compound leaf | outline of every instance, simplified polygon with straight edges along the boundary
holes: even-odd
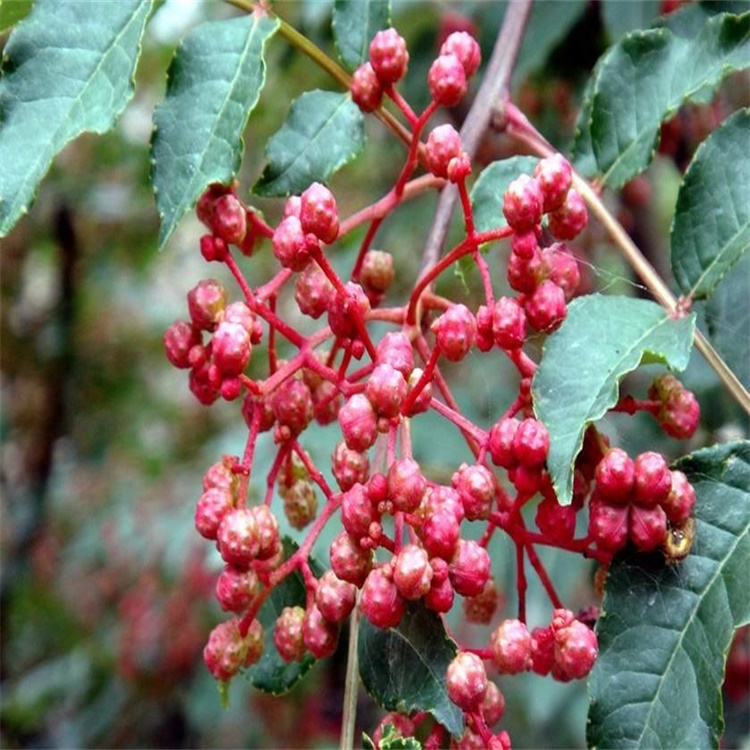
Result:
[[[446,669],[456,653],[455,643],[448,638],[440,618],[420,602],[409,605],[398,627],[385,630],[375,627],[366,618],[362,619],[359,630],[358,653],[361,678],[366,689],[382,708],[409,714],[414,711],[429,711],[435,719],[457,738],[464,732],[463,712],[449,699],[445,683]]]
[[[243,151],[242,134],[250,114],[256,105],[265,81],[265,44],[278,28],[278,20],[255,13],[247,16],[200,24],[187,36],[170,63],[166,96],[155,110],[152,143],[152,179],[161,221],[159,247],[164,246],[180,220],[211,183],[231,183],[239,167]]]
[[[370,42],[377,31],[386,28],[390,25],[390,0],[335,0],[332,25],[336,44],[341,60],[352,71],[368,59]]]
[[[675,466],[686,474],[697,492],[695,540],[690,555],[681,563],[672,565],[626,556],[615,560],[608,575],[602,611],[597,627],[600,653],[590,678],[589,746],[607,748],[634,748],[717,747],[723,728],[721,697],[724,664],[734,629],[750,621],[750,587],[746,586],[750,563],[750,443],[742,441],[700,450],[680,460]]]
[[[260,179],[253,188],[256,194],[264,196],[285,196],[302,193],[313,181],[325,182],[336,171],[360,153],[364,145],[364,119],[362,113],[346,94],[317,90],[304,93],[293,102],[283,127],[268,141],[266,149],[267,165]]]
[[[709,298],[720,281],[750,247],[750,109],[744,109],[737,112],[702,143],[689,166],[679,191],[671,234],[671,259],[674,276],[683,293],[696,299]]]
[[[14,30],[4,50],[3,75],[0,87],[0,236],[7,235],[32,202],[37,186],[47,172],[55,156],[72,140],[84,132],[102,133],[108,131],[133,94],[133,76],[140,53],[140,42],[151,6],[151,0],[124,0],[114,3],[103,0],[37,0],[32,11]]]
[[[694,332],[695,316],[691,315],[678,320],[669,317],[664,309],[652,302],[632,298],[594,294],[573,300],[569,305],[566,319],[558,330],[546,339],[542,358],[531,385],[536,415],[546,426],[550,434],[550,446],[547,464],[559,502],[563,505],[571,503],[574,459],[580,450],[586,426],[602,417],[618,400],[620,379],[643,363],[661,362],[680,372],[687,366]]]
[[[611,48],[597,69],[590,109],[584,106],[578,126],[578,139],[574,149],[577,158],[585,161],[586,141],[589,137],[599,172],[607,185],[617,189],[648,166],[657,145],[661,123],[687,101],[704,100],[729,73],[750,67],[750,12],[739,16],[725,13],[712,16],[699,25],[697,13],[708,13],[702,9],[687,17],[669,21],[665,26],[629,34]]]

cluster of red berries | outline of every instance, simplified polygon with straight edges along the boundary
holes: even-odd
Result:
[[[284,607],[274,626],[273,644],[283,660],[327,657],[336,649],[340,627],[358,602],[362,612],[377,628],[397,627],[409,602],[419,601],[438,614],[448,612],[459,594],[469,621],[489,624],[503,602],[493,580],[488,544],[496,531],[507,533],[545,582],[549,578],[533,549],[536,544],[554,545],[607,562],[629,540],[642,551],[662,545],[670,529],[686,529],[696,496],[683,474],[669,470],[664,457],[648,451],[632,460],[591,428],[577,461],[573,504],[563,508],[557,501],[546,466],[551,435],[534,416],[530,384],[537,364],[525,350],[529,330],[548,335],[560,326],[581,279],[575,257],[567,246],[586,226],[587,214],[567,161],[558,154],[540,161],[532,174],[516,178],[505,193],[496,230],[475,232],[466,182],[472,167],[457,131],[450,124],[435,127],[422,145],[421,134],[435,108],[457,104],[480,61],[479,44],[464,31],[448,35],[427,77],[432,102],[418,118],[393,88],[406,72],[409,57],[405,41],[394,29],[378,32],[370,45],[370,59],[352,77],[352,98],[364,111],[372,111],[389,95],[409,123],[412,135],[406,165],[388,198],[393,209],[405,200],[405,184],[417,168],[420,145],[432,176],[456,183],[462,199],[467,236],[417,281],[406,304],[379,310],[396,272],[392,254],[371,248],[374,231],[367,233],[348,281],[330,265],[325,248],[362,223],[383,221],[374,208],[341,221],[334,194],[319,182],[287,200],[276,226],[268,225],[227,187],[211,187],[198,204],[198,215],[211,232],[200,240],[205,260],[227,264],[245,299],[227,304],[227,293],[216,280],[201,281],[188,295],[189,321],[176,321],[164,335],[166,354],[175,366],[190,369],[190,388],[201,403],[240,398],[249,436],[242,459],[228,456],[208,470],[194,519],[200,535],[215,542],[225,566],[216,582],[216,599],[233,618],[214,628],[203,655],[214,677],[224,681],[260,658],[265,636],[256,616],[272,590],[291,573],[300,573],[308,594],[305,605]],[[446,676],[449,695],[467,716],[468,730],[461,746],[510,747],[506,732],[493,736],[488,728],[502,716],[503,697],[486,675],[485,660],[505,675],[529,671],[563,680],[585,678],[598,655],[595,632],[551,596],[554,611],[550,625],[527,630],[523,588],[519,582],[519,618],[504,620],[492,633],[486,650],[459,651]],[[504,353],[519,371],[518,397],[486,430],[461,414],[440,366],[495,349]],[[412,457],[409,422],[431,409],[461,432],[475,460],[457,465],[449,484],[432,480]],[[697,402],[672,375],[656,380],[645,402],[623,402],[623,409],[651,411],[670,436],[688,437],[698,424]],[[466,255],[473,258],[484,281],[484,297],[475,308],[426,292],[438,274]],[[341,437],[330,460],[337,489],[331,488],[301,442],[312,422],[338,425]],[[266,479],[266,501],[248,507],[247,497],[257,436],[271,430],[278,454]],[[231,246],[248,256],[265,238],[281,268],[268,282],[252,290],[236,262]],[[507,279],[512,292],[496,299],[483,246],[498,239],[510,241]],[[331,569],[317,578],[309,565],[309,549],[327,522],[338,515],[342,529],[329,547]],[[273,503],[275,487],[293,528],[309,528],[303,545],[285,560]],[[267,353],[268,375],[257,380],[246,375],[253,348],[263,345]],[[576,516],[589,498],[589,535],[575,540]],[[521,509],[539,494],[535,533],[527,527]],[[296,326],[299,316],[325,321],[307,336]],[[374,341],[372,320],[394,324],[397,328]],[[276,355],[277,338],[283,337],[296,353],[284,361]],[[472,522],[487,527],[478,542],[464,533]]]

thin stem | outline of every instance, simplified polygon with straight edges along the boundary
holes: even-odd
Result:
[[[349,619],[350,625],[344,700],[340,746],[340,750],[350,750],[354,745],[354,736],[356,720],[356,710],[359,681],[358,656],[357,646],[360,614],[358,601]]]

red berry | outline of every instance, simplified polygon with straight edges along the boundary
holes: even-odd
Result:
[[[243,401],[242,414],[248,429],[251,425],[255,414],[257,410],[261,411],[259,431],[264,432],[270,430],[273,426],[275,422],[275,417],[269,400],[257,401],[255,396],[248,392]]]
[[[332,569],[337,577],[342,580],[353,584],[358,587],[362,586],[372,567],[372,550],[363,550],[351,536],[344,531],[339,534],[333,541],[330,548],[330,557]]]
[[[370,401],[365,394],[359,393],[351,396],[344,404],[339,411],[338,418],[344,439],[348,448],[361,452],[365,451],[373,445],[378,434],[377,425],[377,416]]]
[[[394,28],[378,31],[373,38],[369,47],[370,63],[380,82],[385,85],[392,84],[401,79],[406,74],[409,58],[406,42]]]
[[[660,506],[651,507],[633,506],[630,511],[629,522],[629,538],[637,548],[643,551],[651,551],[662,545],[666,537],[667,532],[666,523],[666,515],[664,509]]]
[[[563,243],[554,243],[542,251],[542,256],[544,272],[549,280],[553,282],[562,289],[566,301],[572,299],[580,284],[581,278],[577,260]]]
[[[225,681],[231,680],[245,663],[248,651],[247,646],[240,634],[239,627],[239,621],[237,617],[216,626],[211,632],[203,653],[204,660],[209,670],[215,679]]]
[[[649,398],[661,401],[661,407],[655,417],[667,435],[678,439],[685,439],[691,437],[697,428],[700,418],[700,407],[693,393],[684,387],[677,378],[670,374],[668,374],[656,379],[650,388],[648,394]]]
[[[447,55],[440,55],[433,63],[428,74],[428,85],[432,99],[438,104],[448,107],[456,105],[464,96],[468,87],[466,74],[460,59],[452,54]]]
[[[601,461],[597,464],[595,472],[597,492],[604,499],[619,504],[628,502],[634,487],[635,475],[635,465],[626,452],[619,448],[615,448],[608,451]]]
[[[336,650],[338,643],[339,630],[336,624],[327,620],[318,609],[315,604],[311,604],[305,612],[303,623],[303,640],[305,648],[317,659],[325,658],[332,655]]]
[[[339,579],[333,571],[329,570],[325,572],[318,582],[315,594],[315,602],[321,614],[325,619],[335,623],[340,623],[347,619],[353,609],[356,601],[356,587],[351,583]]]
[[[365,483],[369,476],[369,460],[366,453],[350,450],[343,441],[337,444],[332,455],[332,472],[341,490],[345,492],[357,483]]]
[[[554,676],[562,680],[579,679],[588,676],[596,660],[598,653],[597,637],[593,630],[578,620],[573,620],[568,626],[553,630],[555,646],[554,651],[555,667]]]
[[[536,227],[522,232],[515,232],[511,237],[511,252],[520,259],[526,261],[530,260],[538,253],[539,247]]]
[[[589,524],[588,529],[590,537],[596,544],[598,548],[610,552],[615,552],[623,548],[627,542],[628,530],[628,519],[629,507],[619,505],[615,506],[604,500],[592,497],[589,507]]]
[[[454,556],[450,562],[449,569],[449,575],[455,591],[462,596],[477,596],[482,593],[489,579],[491,563],[487,550],[476,541],[460,539]]]
[[[494,497],[495,487],[493,474],[483,465],[471,465],[463,463],[453,475],[451,481],[461,500],[466,518],[471,521],[486,519],[489,515]]]
[[[363,484],[356,484],[343,494],[341,505],[341,519],[344,529],[355,539],[360,539],[368,536],[371,524],[379,519],[379,515],[370,498]]]
[[[672,477],[665,458],[660,453],[649,451],[640,454],[634,459],[634,501],[648,508],[661,503],[668,497],[672,484]]]
[[[554,494],[550,494],[538,505],[535,518],[535,522],[540,532],[552,542],[563,543],[571,540],[574,536],[576,524],[576,510],[573,505],[561,506]]]
[[[533,229],[541,223],[543,199],[541,190],[536,180],[523,174],[511,182],[503,197],[502,211],[509,226],[517,232],[522,232]]]
[[[454,599],[454,591],[451,582],[447,577],[442,580],[437,580],[434,575],[432,584],[424,599],[425,605],[437,613],[444,613],[449,611],[452,607]],[[431,563],[434,570],[434,559]]]
[[[239,570],[227,564],[217,579],[215,593],[222,610],[240,614],[249,607],[261,590],[261,584],[257,574],[253,569]]]
[[[211,224],[214,234],[227,244],[239,245],[244,240],[247,228],[245,208],[233,193],[228,193],[218,198],[214,204],[213,214]]]
[[[564,292],[558,285],[548,279],[540,284],[526,301],[525,306],[526,317],[531,327],[538,331],[549,333],[557,329],[566,317],[567,309]]]
[[[459,523],[462,521],[465,515],[463,504],[457,491],[451,487],[443,485],[434,485],[424,497],[418,512],[421,518],[426,518],[435,513],[443,510],[451,512]]]
[[[300,530],[304,528],[316,518],[318,503],[316,494],[310,481],[305,479],[301,479],[296,481],[282,492],[284,512],[287,519],[293,528]]]
[[[200,403],[207,406],[212,404],[220,395],[219,389],[213,384],[208,382],[207,375],[204,371],[193,368],[190,373],[189,378],[189,387],[191,391]]]
[[[178,368],[185,369],[191,367],[189,356],[190,350],[195,346],[201,346],[201,336],[200,331],[191,325],[188,321],[178,320],[172,324],[166,329],[163,339],[166,355],[171,364]]]
[[[464,31],[457,31],[450,34],[440,48],[440,55],[455,55],[460,61],[464,69],[467,78],[473,76],[480,64],[481,60],[481,51],[479,45],[472,35]]]
[[[240,324],[222,320],[217,327],[212,338],[212,359],[225,377],[239,375],[245,368],[249,362],[251,356],[252,348],[249,332]]]
[[[548,214],[548,228],[555,238],[561,240],[572,240],[586,227],[588,216],[586,206],[583,200],[576,190],[570,189],[562,206]]]
[[[196,206],[196,214],[199,220],[210,229],[212,228],[213,213],[216,201],[223,195],[230,193],[232,188],[228,186],[220,184],[213,184],[206,189],[199,199]]]
[[[283,382],[273,394],[271,398],[271,404],[276,421],[284,430],[286,437],[294,437],[300,434],[307,426],[313,418],[313,410],[312,399],[309,387],[303,380],[292,377]]]
[[[378,344],[376,348],[376,360],[377,364],[386,363],[403,374],[405,378],[409,378],[414,368],[414,357],[412,345],[405,333],[400,332],[390,332],[385,335]]]
[[[572,183],[572,170],[569,162],[560,154],[556,153],[539,161],[534,171],[534,177],[539,184],[543,197],[543,209],[545,214],[562,207]]]
[[[470,351],[476,339],[477,326],[475,317],[464,304],[453,304],[432,324],[431,329],[436,337],[436,344],[441,353],[449,360],[454,362],[459,361]]]
[[[310,261],[310,248],[299,218],[291,214],[282,220],[276,228],[272,237],[272,243],[274,255],[282,266],[296,272],[303,271]]]
[[[272,557],[278,553],[281,547],[281,541],[279,533],[279,526],[277,518],[267,505],[263,504],[261,505],[253,506],[251,510],[258,525],[260,546],[257,556],[259,560],[266,560]]]
[[[513,452],[518,462],[524,466],[531,468],[540,467],[545,463],[549,449],[550,442],[549,433],[544,424],[533,418],[528,418],[521,421],[514,433],[513,442]]]
[[[358,329],[356,321],[365,321],[371,306],[368,298],[361,286],[353,282],[348,282],[345,286],[345,293],[338,293],[333,296],[328,311],[328,323],[332,331],[337,337],[354,339],[358,337]]]
[[[338,213],[335,198],[329,189],[320,183],[315,182],[311,185],[301,194],[300,213],[300,222],[302,231],[306,234],[311,233],[327,244],[334,242],[338,235],[339,227]]]
[[[392,561],[393,573],[393,580],[401,596],[408,600],[414,600],[422,598],[430,589],[433,573],[427,553],[423,548],[413,544],[409,544],[402,547]]]
[[[695,490],[688,480],[684,473],[677,471],[671,471],[671,488],[667,497],[661,504],[668,518],[672,523],[679,524],[685,521],[692,513],[696,499]]]
[[[511,253],[508,263],[507,270],[507,277],[510,287],[516,291],[526,294],[532,293],[536,288],[542,279],[544,270],[541,251],[536,250],[530,259],[522,258],[515,253]]]
[[[372,303],[373,297],[378,300],[389,288],[395,277],[395,272],[392,254],[386,251],[370,250],[364,256],[360,273],[360,281]]]
[[[427,384],[422,386],[416,398],[413,402],[407,416],[412,416],[427,411],[430,407],[432,396],[432,385],[429,381]],[[409,393],[411,394],[412,390],[419,383],[424,371],[420,368],[414,368],[408,379]]]
[[[222,239],[211,234],[200,237],[200,251],[203,258],[208,262],[216,261],[220,262],[226,259],[228,252],[228,248],[226,242]]]
[[[207,490],[211,488],[219,488],[234,493],[237,480],[232,468],[239,459],[235,456],[228,455],[224,455],[220,461],[210,466],[206,471],[202,480],[203,491]]]
[[[317,319],[328,310],[335,296],[334,286],[315,262],[310,262],[298,277],[295,283],[294,297],[301,312],[313,319]]]
[[[408,386],[403,374],[387,363],[377,364],[366,383],[365,394],[379,417],[391,418],[398,415],[407,396]]]
[[[499,347],[507,351],[521,347],[526,339],[526,315],[523,308],[513,297],[501,297],[495,304],[492,311],[492,330],[495,341]]]
[[[454,127],[448,123],[434,128],[428,136],[425,152],[429,169],[436,177],[448,178],[448,167],[451,160],[460,156],[463,151],[461,137]]]
[[[478,594],[472,597],[464,597],[463,602],[463,609],[468,622],[479,624],[489,624],[500,603],[501,599],[493,579],[490,577],[485,585],[484,589]]]
[[[547,675],[553,668],[555,661],[555,642],[552,627],[538,628],[533,629],[531,635],[532,639],[531,656],[532,665],[531,668],[533,672],[539,675]]]
[[[260,550],[260,532],[255,515],[249,508],[236,508],[226,513],[217,530],[217,545],[220,553],[225,562],[239,569],[246,569],[254,559],[256,559]]]
[[[378,108],[382,102],[383,92],[382,86],[370,62],[367,62],[356,69],[352,77],[351,85],[350,89],[353,102],[364,112],[372,112]]]
[[[531,666],[531,658],[532,638],[525,624],[518,619],[509,619],[502,622],[492,633],[490,637],[490,647],[493,654],[493,658],[501,673],[508,674],[515,674],[528,670]]]
[[[213,330],[218,323],[225,308],[227,295],[225,289],[221,283],[213,279],[201,280],[187,295],[189,312],[193,326],[200,330]]]
[[[508,469],[517,465],[518,459],[513,448],[514,444],[515,435],[520,424],[518,419],[513,417],[500,419],[489,431],[487,448],[495,465]]]
[[[500,690],[494,682],[488,681],[487,689],[481,705],[481,712],[486,724],[490,727],[498,723],[504,714],[505,706],[505,698]]]
[[[219,526],[224,518],[234,507],[234,500],[232,491],[228,488],[214,487],[206,490],[201,496],[197,504],[195,515],[195,526],[200,535],[209,540],[215,540]]]
[[[300,662],[304,659],[306,650],[304,641],[303,626],[306,611],[300,606],[293,607],[284,607],[281,613],[275,622],[273,639],[280,656],[287,662]]]
[[[405,600],[399,592],[390,574],[390,570],[385,566],[371,570],[367,576],[362,589],[360,604],[362,611],[372,624],[380,628],[385,629],[397,626],[401,620],[405,610]]]
[[[389,468],[387,476],[387,496],[392,501],[394,510],[412,514],[420,505],[427,486],[426,481],[420,470],[419,464],[411,458],[405,458],[394,461]]]
[[[460,532],[459,522],[454,512],[448,508],[441,508],[426,517],[419,531],[420,539],[431,557],[439,557],[449,561],[453,556],[459,543]]]
[[[450,699],[464,711],[474,711],[480,706],[487,690],[488,682],[484,664],[480,657],[470,652],[459,652],[449,664],[446,674],[446,688]]]
[[[546,475],[543,466],[530,467],[520,464],[508,470],[508,477],[518,492],[526,497],[530,497],[543,489],[545,485]]]

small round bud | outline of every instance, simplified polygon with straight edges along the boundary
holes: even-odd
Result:
[[[480,65],[481,59],[481,51],[479,45],[472,35],[464,31],[457,31],[450,34],[440,48],[440,55],[455,55],[460,61],[464,69],[467,78],[472,77]]]
[[[341,490],[345,492],[357,483],[364,483],[368,480],[370,467],[368,457],[366,453],[352,450],[347,447],[343,440],[336,445],[332,458],[332,472]]]
[[[203,652],[203,658],[209,670],[215,679],[225,681],[231,680],[243,665],[247,656],[247,647],[242,638],[239,631],[239,621],[236,617],[217,626],[212,630]]]
[[[303,271],[310,261],[310,251],[299,218],[291,214],[282,220],[274,232],[272,239],[272,243],[274,255],[282,266],[296,272]]]
[[[370,250],[364,256],[360,273],[360,281],[364,289],[374,295],[383,295],[389,288],[395,277],[395,270],[391,253],[378,250]]]
[[[487,690],[488,682],[484,664],[479,656],[470,652],[459,652],[449,664],[446,674],[446,688],[450,699],[464,711],[474,711],[480,706]]]
[[[284,513],[291,526],[297,530],[301,530],[311,523],[316,518],[318,503],[317,496],[310,481],[305,479],[301,479],[296,481],[283,492],[283,503]]]
[[[309,387],[303,380],[295,378],[289,378],[278,387],[271,397],[271,406],[276,420],[281,427],[285,428],[288,437],[298,436],[307,426],[313,418],[313,410],[312,399]]]
[[[458,494],[463,505],[465,516],[469,521],[486,519],[489,515],[494,497],[495,486],[493,474],[484,465],[469,465],[465,463],[460,466],[458,471],[453,474],[451,482]]]
[[[249,508],[237,508],[228,512],[221,521],[217,531],[217,545],[220,553],[225,562],[239,569],[246,569],[254,559],[256,559],[260,550],[260,532],[255,515]]]
[[[494,660],[501,673],[508,674],[516,674],[530,669],[531,663],[532,638],[525,624],[518,619],[509,619],[502,622],[492,633],[490,639],[490,647],[492,651]]]
[[[367,62],[356,69],[352,77],[351,86],[350,90],[353,102],[365,113],[372,112],[378,108],[382,102],[383,92],[382,86],[370,62]]]
[[[562,680],[581,679],[589,674],[596,660],[598,653],[597,637],[594,631],[578,620],[573,620],[567,627],[553,630],[555,646],[554,651],[555,667],[554,676]]]
[[[518,462],[524,466],[531,468],[541,467],[545,462],[549,451],[550,440],[549,433],[543,423],[533,418],[527,418],[520,422],[515,431],[513,439],[513,452]]]
[[[401,620],[405,610],[405,600],[399,592],[392,578],[385,567],[379,567],[370,571],[363,585],[360,604],[362,611],[372,624],[380,628],[385,629],[397,626]]]
[[[311,233],[327,244],[334,242],[338,235],[339,227],[338,213],[335,198],[329,189],[320,183],[315,182],[302,193],[300,207],[300,222],[302,231],[306,234]]]
[[[585,228],[588,218],[586,206],[578,192],[574,189],[569,189],[562,206],[548,214],[548,228],[555,238],[561,240],[572,240]]]
[[[312,604],[306,609],[303,621],[303,642],[306,649],[317,659],[326,658],[334,653],[338,644],[339,630],[336,624],[327,620],[322,614],[316,605]]]
[[[178,368],[185,369],[192,367],[189,358],[190,350],[195,346],[201,346],[201,332],[187,321],[179,320],[172,324],[166,329],[163,339],[166,355],[171,364]]]
[[[460,59],[453,54],[441,55],[433,62],[428,74],[428,86],[433,100],[440,105],[451,107],[457,104],[465,95],[468,85],[465,71]]]
[[[200,535],[209,540],[215,540],[219,526],[224,518],[234,507],[234,500],[232,491],[228,488],[214,487],[206,490],[201,496],[197,504],[195,514],[195,526]]]
[[[430,589],[433,575],[433,570],[430,565],[427,553],[423,548],[413,544],[404,545],[392,561],[393,571],[393,580],[400,594],[407,600],[414,600],[422,598]]]
[[[377,364],[366,383],[365,394],[379,417],[391,418],[398,415],[407,396],[408,386],[403,374],[387,363]]]
[[[412,345],[407,336],[401,331],[396,332],[390,332],[385,335],[377,345],[376,350],[376,360],[377,364],[386,363],[403,374],[408,379],[414,368],[414,357]]]
[[[233,193],[228,193],[218,198],[215,203],[211,225],[215,235],[227,244],[239,245],[244,240],[247,228],[245,208]]]
[[[662,506],[657,506],[648,508],[636,505],[630,508],[629,525],[629,538],[638,549],[646,552],[654,550],[663,544],[667,534],[666,515]]]
[[[187,295],[189,313],[193,326],[200,330],[213,330],[220,320],[226,304],[227,294],[225,289],[221,283],[213,279],[201,280]]]
[[[696,500],[695,490],[688,480],[684,473],[680,471],[671,471],[671,488],[667,497],[661,504],[670,522],[678,524],[684,522],[692,513]]]
[[[229,611],[239,614],[246,610],[252,603],[261,590],[261,584],[257,574],[253,569],[239,570],[227,564],[217,579],[215,593],[222,610]]]
[[[250,334],[241,324],[222,320],[217,327],[212,338],[212,359],[224,377],[230,377],[238,375],[244,370],[250,360],[252,349]]]
[[[563,290],[552,281],[548,279],[539,284],[525,303],[525,309],[527,320],[531,327],[538,331],[549,333],[559,328],[567,314],[567,307]]]
[[[523,174],[511,182],[503,197],[502,211],[510,227],[518,232],[530,231],[540,223],[542,216],[543,196],[538,183],[533,178]]]
[[[335,538],[330,547],[330,557],[332,569],[337,577],[342,580],[353,584],[359,588],[364,582],[372,567],[372,550],[363,550],[354,539],[344,531]]]
[[[629,506],[610,505],[608,501],[592,497],[589,507],[589,522],[588,529],[589,535],[598,548],[613,553],[623,548],[627,542]]]
[[[358,393],[351,396],[344,404],[339,411],[338,418],[344,439],[348,448],[355,451],[364,452],[373,445],[378,434],[377,425],[377,415],[370,401],[364,393]]]
[[[389,28],[376,33],[369,47],[370,63],[379,81],[384,85],[393,84],[402,78],[406,74],[409,58],[406,42],[394,28]]]
[[[492,311],[492,330],[495,341],[500,348],[509,351],[521,347],[526,340],[526,314],[515,298],[507,297],[502,297],[496,301]]]
[[[304,659],[306,651],[304,642],[303,625],[306,611],[300,606],[293,607],[284,607],[281,613],[275,622],[273,639],[280,656],[287,662],[300,662]]]
[[[347,619],[353,609],[356,601],[356,587],[351,583],[342,580],[337,577],[333,570],[329,570],[319,579],[315,595],[315,601],[318,609],[325,619],[335,623],[340,623]]]
[[[635,467],[633,462],[623,449],[615,448],[608,451],[601,461],[597,464],[595,472],[597,492],[604,499],[616,503],[625,503],[629,501],[634,486],[635,476]]]
[[[517,465],[518,459],[513,448],[514,444],[515,435],[520,424],[520,421],[514,417],[504,418],[493,425],[488,435],[488,443],[487,447],[494,465],[504,468],[509,469]]]
[[[636,503],[648,507],[652,507],[657,504],[661,504],[666,499],[670,492],[672,484],[672,476],[665,458],[659,452],[650,451],[639,454],[634,461],[634,499]]]
[[[315,262],[310,262],[299,275],[295,283],[294,298],[301,312],[316,320],[327,311],[331,305],[335,296],[335,291],[332,283]]]
[[[448,177],[448,167],[451,160],[459,156],[463,152],[461,137],[454,127],[449,124],[444,124],[433,129],[428,136],[425,152],[429,168],[433,175],[444,178]]]
[[[409,458],[395,460],[389,468],[387,476],[387,495],[392,502],[395,510],[408,513],[412,513],[417,510],[422,500],[427,486],[426,481],[420,470],[419,464],[413,459]]]
[[[484,589],[489,579],[491,563],[488,551],[476,541],[460,539],[454,556],[450,562],[449,569],[449,575],[455,591],[460,595],[469,597],[478,596]]]
[[[484,588],[478,595],[471,597],[465,597],[463,600],[463,607],[466,618],[468,622],[479,624],[489,624],[492,618],[499,606],[501,599],[493,579],[489,578]]]
[[[543,209],[546,214],[563,206],[572,182],[572,170],[570,164],[559,152],[539,161],[533,174],[539,185],[543,196]]]
[[[449,360],[454,362],[459,361],[467,354],[475,343],[477,329],[475,317],[464,304],[453,304],[432,324],[431,329],[436,337],[436,344],[441,353]]]

